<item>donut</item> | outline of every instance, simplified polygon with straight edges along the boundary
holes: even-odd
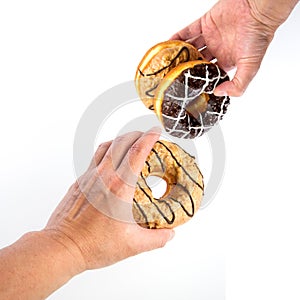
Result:
[[[217,97],[213,94],[215,87],[225,81],[229,80],[228,75],[215,64],[207,61],[190,61],[181,64],[169,72],[164,78],[157,89],[154,102],[156,114],[163,125],[167,133],[173,136],[181,138],[193,138],[198,137],[210,129],[221,120],[226,112],[230,101],[228,96]]]
[[[154,106],[153,102],[155,94],[155,91],[161,80],[167,73],[181,63],[192,60],[203,59],[199,51],[195,47],[188,43],[174,40],[160,43],[149,49],[144,56],[138,66],[135,77],[135,83],[138,95],[148,109],[153,110]]]
[[[196,163],[194,157],[189,154],[179,146],[174,143],[162,140],[158,140],[155,144],[148,157],[138,178],[136,189],[134,195],[132,211],[135,220],[140,226],[151,229],[156,228],[173,228],[182,224],[191,219],[199,208],[203,194],[204,188],[203,176]],[[158,199],[153,196],[151,189],[148,185],[146,179],[150,176],[156,176],[161,178],[166,181],[167,186],[166,191],[163,196]]]
[[[194,46],[182,41],[167,41],[156,45],[147,52],[138,66],[135,78],[135,83],[138,95],[142,101],[149,109],[153,110],[164,127],[167,133],[178,138],[185,138],[189,139],[198,137],[210,129],[222,119],[227,110],[230,100],[228,96],[219,97],[214,95],[214,89],[220,84],[229,80],[229,76],[216,64],[206,60]]]

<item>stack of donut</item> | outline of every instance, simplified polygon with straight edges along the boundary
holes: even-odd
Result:
[[[151,48],[145,55],[138,66],[135,78],[136,89],[141,99],[147,108],[154,111],[163,125],[167,133],[176,137],[183,138],[194,138],[200,136],[215,125],[223,116],[226,112],[229,104],[229,97],[225,96],[221,97],[215,96],[213,93],[216,86],[229,79],[228,75],[214,63],[205,60],[199,51],[193,46],[187,42],[173,40],[160,43]]]

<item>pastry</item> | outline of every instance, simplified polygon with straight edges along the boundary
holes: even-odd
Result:
[[[155,111],[159,119],[163,125],[168,134],[181,138],[194,138],[200,136],[220,121],[226,112],[229,104],[229,97],[225,96],[219,97],[214,95],[213,92],[216,86],[225,81],[229,80],[229,76],[215,64],[205,61],[191,61],[186,63],[181,64],[169,72],[164,78],[157,89],[155,99]]]
[[[198,50],[190,44],[182,41],[170,41],[172,40],[160,43],[154,46],[150,49],[146,53],[138,66],[135,77],[135,85],[140,98],[148,109],[153,110],[154,108],[153,102],[155,94],[155,91],[161,80],[166,74],[180,63],[203,58]]]
[[[230,100],[228,96],[219,97],[214,95],[214,89],[220,84],[229,80],[228,75],[217,64],[207,61],[195,47],[186,42],[170,40],[156,45],[149,50],[145,55],[139,65],[136,72],[135,81],[136,88],[139,96],[148,109],[153,110],[163,125],[167,133],[176,137],[183,138],[194,138],[200,136],[220,121],[226,112]]]
[[[203,177],[193,157],[176,144],[167,141],[159,140],[154,146],[149,155],[138,179],[133,201],[133,214],[135,221],[143,227],[148,228],[173,228],[186,222],[191,219],[199,208],[203,193],[204,188]],[[157,176],[166,181],[167,185],[166,192],[158,199],[153,197],[151,189],[145,180],[149,176]]]

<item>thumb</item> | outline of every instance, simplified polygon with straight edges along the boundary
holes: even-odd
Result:
[[[144,248],[140,250],[144,251],[148,251],[164,247],[168,241],[169,241],[174,238],[175,232],[176,231],[169,229],[149,229],[141,228],[142,232],[141,233],[141,239],[140,244]]]
[[[260,66],[258,63],[252,63],[248,62],[244,63],[242,62],[237,65],[237,70],[235,74],[233,79],[231,81],[227,81],[223,83],[216,87],[214,94],[217,96],[230,96],[237,97],[242,96],[248,86],[256,74]]]

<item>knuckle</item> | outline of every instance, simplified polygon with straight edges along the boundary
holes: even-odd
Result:
[[[111,141],[109,141],[107,142],[101,143],[96,150],[88,168],[89,169],[95,168],[100,162],[103,157],[109,148],[111,144]]]
[[[244,94],[244,90],[243,89],[239,89],[237,88],[233,96],[238,97],[242,96]]]
[[[122,136],[117,136],[114,141],[114,143],[124,143],[122,142],[126,141],[126,135],[120,135]]]
[[[109,189],[109,190],[113,191],[117,191],[121,189],[120,188],[124,183],[122,179],[116,174],[115,173],[111,175],[108,180],[107,185]]]
[[[142,132],[138,131],[134,131],[130,132],[126,134],[118,136],[115,138],[115,142],[118,143],[128,142],[128,137],[131,136],[138,136],[142,134]]]
[[[98,149],[100,149],[104,147],[110,143],[108,142],[104,142],[98,145]]]
[[[98,147],[97,151],[100,150],[105,149],[109,147],[111,143],[111,141],[106,141],[108,142],[101,143]]]
[[[97,174],[102,176],[102,177],[107,175],[107,174],[113,170],[112,160],[111,157],[111,153],[107,153],[107,157],[110,157],[104,161],[100,162],[102,163],[98,165],[96,169]]]
[[[97,161],[97,158],[102,156],[109,148],[111,144],[111,141],[106,141],[108,142],[101,143],[98,147],[96,151],[94,156],[94,160],[96,159]]]
[[[140,143],[136,143],[134,144],[133,144],[129,150],[129,153],[130,157],[133,157],[137,155],[144,154],[146,150],[145,149],[144,145],[143,145]]]
[[[234,90],[233,96],[234,96],[238,97],[243,95],[245,91],[245,89],[246,89],[244,85],[238,77],[235,77],[233,80],[234,88],[235,86],[235,92]]]

